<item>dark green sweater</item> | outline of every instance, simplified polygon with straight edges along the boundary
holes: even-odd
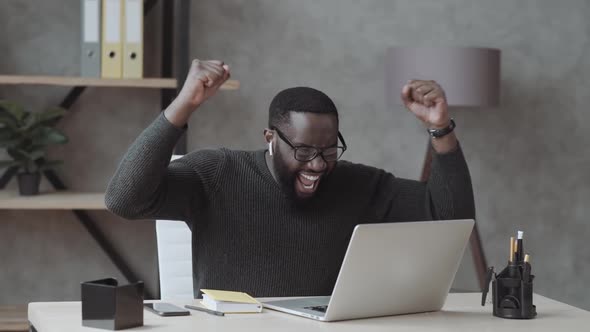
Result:
[[[360,223],[368,223],[468,218],[475,218],[474,202],[469,172],[460,148],[444,155],[434,153],[431,175],[427,183],[397,178],[384,170],[340,160],[332,174],[323,180],[314,198],[305,206],[293,204],[282,192],[265,164],[265,151],[204,150],[193,152],[176,161],[169,162],[175,144],[184,131],[170,124],[161,114],[134,142],[121,162],[107,189],[106,204],[109,210],[122,217],[130,219],[169,219],[186,221],[192,231],[193,273],[195,296],[200,288],[206,288],[244,291],[254,296],[299,296],[331,294],[354,226]]]

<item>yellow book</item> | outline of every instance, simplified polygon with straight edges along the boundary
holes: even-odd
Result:
[[[143,0],[123,0],[123,19],[124,23],[122,29],[123,50],[122,57],[123,61],[122,68],[122,78],[142,78],[143,74]]]
[[[202,304],[208,308],[214,310],[226,313],[258,313],[262,311],[262,304],[246,293],[240,292],[219,290],[201,289],[203,293],[203,299]]]
[[[101,71],[101,76],[104,78],[121,78],[122,74],[122,41],[121,37],[122,27],[122,0],[103,0],[102,21],[102,38]]]

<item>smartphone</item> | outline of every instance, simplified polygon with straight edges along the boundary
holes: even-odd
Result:
[[[189,311],[172,304],[168,303],[145,303],[144,306],[147,309],[161,316],[179,316],[190,315]]]

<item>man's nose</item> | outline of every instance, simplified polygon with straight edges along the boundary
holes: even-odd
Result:
[[[311,170],[318,173],[322,172],[326,169],[327,165],[327,164],[322,155],[318,154],[314,159],[308,162],[308,165]]]

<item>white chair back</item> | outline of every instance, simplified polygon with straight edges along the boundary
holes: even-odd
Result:
[[[156,231],[158,254],[159,275],[160,285],[160,294],[162,300],[176,300],[193,299],[192,253],[191,250],[191,232],[185,222],[172,220],[156,220]],[[174,155],[171,160],[182,157]]]

